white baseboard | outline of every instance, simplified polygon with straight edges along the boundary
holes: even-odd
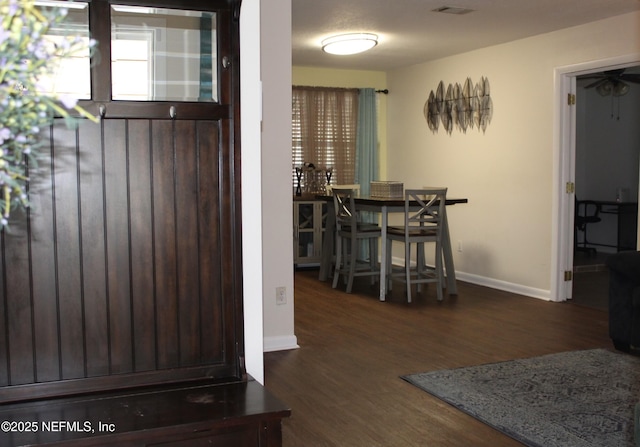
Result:
[[[263,352],[267,352],[280,351],[285,350],[298,349],[297,338],[294,334],[289,336],[279,336],[265,337],[263,341]]]
[[[544,300],[551,301],[551,291],[547,290],[530,287],[495,279],[477,275],[456,271],[456,279],[478,285],[505,291],[512,293]],[[395,265],[401,265],[404,263],[404,259],[394,257],[391,262]]]
[[[456,279],[478,285],[492,288],[530,297],[541,299],[548,301],[551,301],[551,294],[550,290],[547,290],[530,287],[495,279],[461,272],[456,272]]]

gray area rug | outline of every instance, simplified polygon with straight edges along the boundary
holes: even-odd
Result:
[[[403,376],[403,379],[452,405],[528,446],[537,447],[621,447],[634,445],[634,407],[640,400],[640,358],[626,354],[599,349],[560,353],[525,359],[447,370],[435,371]]]

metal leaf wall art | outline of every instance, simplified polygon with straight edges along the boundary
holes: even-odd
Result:
[[[493,106],[490,94],[490,86],[487,78],[483,77],[475,86],[469,77],[462,86],[458,83],[454,84],[449,84],[445,91],[444,84],[441,80],[435,92],[432,90],[424,106],[423,112],[430,130],[437,132],[441,124],[448,134],[452,133],[454,127],[466,134],[467,129],[476,127],[484,133],[492,118]]]

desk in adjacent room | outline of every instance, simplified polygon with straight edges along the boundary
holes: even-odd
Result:
[[[386,260],[388,215],[392,213],[404,213],[405,202],[404,198],[363,197],[355,197],[355,203],[358,210],[381,213],[381,251],[380,276],[380,300],[384,302],[386,295],[386,267],[384,259]],[[328,204],[325,233],[322,250],[322,256],[320,268],[319,279],[324,281],[328,279],[331,267],[334,248],[335,216],[332,196],[316,196],[320,200],[326,200]],[[446,270],[447,288],[447,293],[452,296],[457,294],[455,271],[447,218],[445,210],[445,221],[443,237],[443,249],[444,265]],[[467,198],[446,198],[447,206],[469,202]]]
[[[616,225],[617,232],[615,245],[602,243],[596,243],[590,242],[590,245],[613,247],[618,251],[636,250],[637,240],[637,232],[638,202],[629,202],[607,201],[594,200],[590,201],[598,205],[599,213],[603,215],[614,215],[617,220]]]

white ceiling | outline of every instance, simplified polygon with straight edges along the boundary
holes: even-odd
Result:
[[[310,66],[384,71],[419,63],[586,23],[634,11],[640,10],[640,0],[292,0],[292,61],[294,66]],[[321,40],[332,35],[349,32],[371,32],[379,35],[379,44],[371,50],[360,55],[340,56],[325,54],[320,47]],[[443,6],[473,9],[471,13],[460,15],[437,13],[432,10]]]

